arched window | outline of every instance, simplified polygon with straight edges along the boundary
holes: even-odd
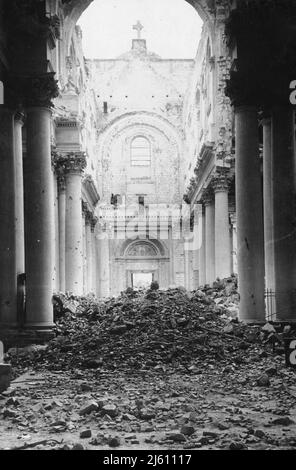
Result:
[[[131,165],[134,166],[150,166],[151,164],[151,146],[149,140],[144,137],[141,136],[134,138],[131,144]]]

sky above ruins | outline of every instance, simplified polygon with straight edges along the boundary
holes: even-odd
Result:
[[[184,0],[95,0],[85,12],[77,23],[82,27],[84,51],[86,58],[115,58],[130,49],[132,39],[137,37],[137,31],[132,29],[139,19],[144,27],[141,33],[143,39],[147,39],[147,46],[149,50],[158,54],[163,58],[191,58],[195,57],[202,27],[202,21],[194,9]]]

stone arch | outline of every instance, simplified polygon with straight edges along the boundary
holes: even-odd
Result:
[[[61,0],[63,10],[64,22],[64,38],[66,46],[66,51],[68,51],[69,46],[75,25],[85,10],[89,7],[93,0]],[[215,18],[215,12],[216,0],[183,0],[186,2],[193,7],[193,8],[198,14],[204,22],[213,22]]]
[[[181,148],[182,139],[184,135],[165,118],[157,114],[144,111],[135,111],[117,117],[109,123],[107,127],[103,130],[100,137],[102,143],[108,140],[112,139],[113,133],[117,133],[124,128],[140,123],[147,126],[154,127],[160,132],[169,137],[174,141],[179,148]]]
[[[123,241],[119,248],[118,255],[121,257],[128,257],[133,247],[140,245],[151,247],[155,254],[155,257],[164,257],[168,256],[168,249],[164,242],[159,240],[155,238],[143,239],[138,238],[132,240],[130,239]]]

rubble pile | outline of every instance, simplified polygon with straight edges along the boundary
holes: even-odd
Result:
[[[186,292],[183,288],[171,289],[164,291],[153,289],[146,291],[135,291],[128,289],[117,298],[113,298],[100,303],[91,298],[79,298],[63,296],[55,297],[56,337],[46,346],[26,348],[22,350],[9,350],[9,359],[14,366],[45,366],[51,370],[83,368],[88,369],[119,369],[141,370],[154,369],[166,370],[170,367],[180,367],[192,372],[210,361],[225,363],[230,359],[236,363],[244,363],[247,349],[249,359],[252,354],[257,357],[262,347],[262,332],[260,327],[252,327],[240,324],[236,318],[238,295],[236,289],[236,277],[217,282],[211,288],[207,286],[191,293]]]
[[[0,448],[17,449],[61,449],[65,450],[102,449],[243,449],[295,449],[296,409],[295,371],[285,367],[284,356],[276,354],[275,343],[283,338],[284,332],[277,331],[277,325],[245,326],[236,319],[238,300],[236,278],[231,278],[189,293],[183,288],[160,291],[155,283],[148,291],[125,290],[119,297],[99,302],[91,297],[83,298],[61,295],[55,296],[54,303],[56,321],[55,338],[47,344],[9,350],[7,359],[12,362],[14,374],[18,377],[7,391],[0,394]]]

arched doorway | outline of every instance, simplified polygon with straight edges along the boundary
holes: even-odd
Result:
[[[167,288],[169,284],[169,258],[167,246],[162,241],[155,239],[137,239],[135,240],[126,240],[119,246],[115,255],[111,275],[112,280],[111,284],[114,285],[118,292],[124,290],[128,287],[139,288],[148,288],[152,281],[158,281],[161,287]]]

